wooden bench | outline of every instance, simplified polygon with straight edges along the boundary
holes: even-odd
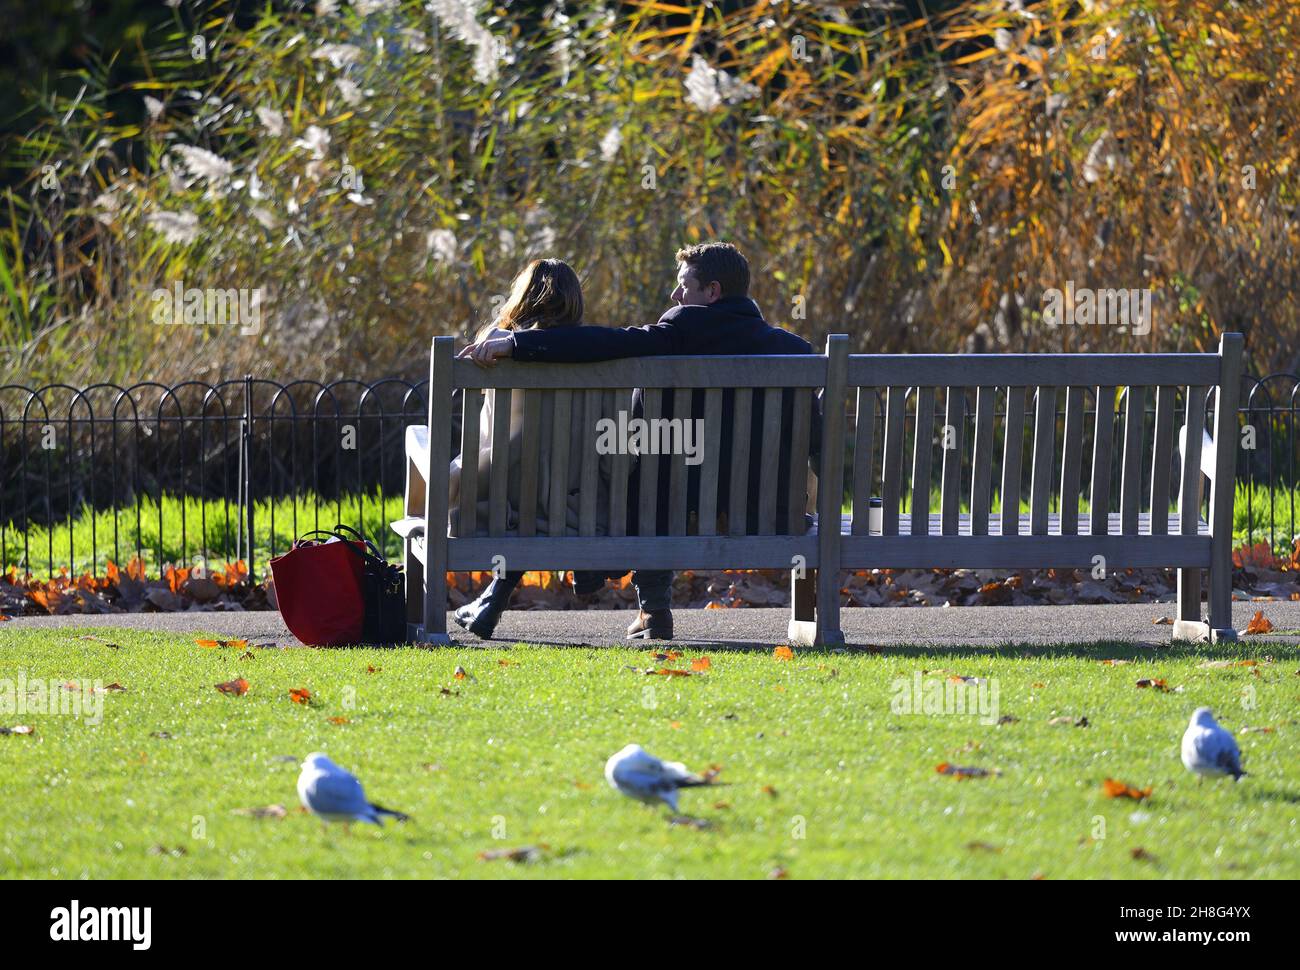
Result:
[[[487,370],[454,357],[453,337],[433,338],[429,388],[428,481],[418,461],[408,459],[406,514],[427,521],[447,523],[452,394],[463,388],[462,450],[477,454],[482,394],[497,394],[492,452],[508,447],[510,395],[525,394],[521,521],[507,531],[505,462],[490,462],[490,521],[476,521],[476,467],[470,462],[462,479],[459,535],[404,530],[409,630],[413,640],[446,644],[447,571],[490,570],[501,555],[512,570],[623,568],[662,569],[777,568],[792,570],[792,614],[786,637],[798,644],[840,644],[840,571],[880,567],[1077,568],[1177,567],[1176,639],[1231,639],[1231,550],[1242,335],[1224,334],[1217,354],[849,355],[846,335],[830,335],[824,355],[642,358],[583,365],[502,362]],[[676,416],[687,412],[694,389],[705,389],[704,446],[697,534],[688,534],[685,455],[671,457],[668,535],[627,535],[626,495],[633,464],[628,455],[613,456],[608,535],[595,535],[596,421],[631,408],[631,391],[644,387],[646,418],[655,417],[668,394]],[[825,392],[815,525],[807,529],[799,509],[807,494],[808,420],[793,422],[788,520],[777,529],[775,489],[780,431],[779,408],[765,406],[761,482],[748,482],[748,433],[754,394],[778,402],[785,388],[796,395],[796,416],[819,390]],[[581,522],[575,534],[538,536],[528,508],[536,502],[536,445],[541,434],[552,434],[552,467],[582,462]],[[734,389],[735,462],[720,468],[718,443],[723,390]],[[659,462],[639,462],[641,521],[654,521]],[[565,494],[562,485],[542,500],[550,521],[564,521]],[[572,408],[584,408],[586,434],[576,441],[554,431],[569,427]],[[759,489],[759,521],[747,524],[743,496]],[[716,484],[730,475],[730,509],[716,509]],[[1209,571],[1209,623],[1201,615],[1201,571]],[[1210,480],[1208,518],[1201,518],[1202,476]],[[1214,437],[1206,434],[1207,396],[1213,390]],[[872,496],[878,496],[879,532],[870,528]],[[1028,513],[1021,513],[1022,478],[1028,473]],[[726,534],[716,534],[716,512],[728,512]],[[938,478],[939,508],[931,509],[931,486]],[[1185,423],[1176,433],[1174,416],[1180,401]],[[844,489],[827,483],[845,483],[852,497],[843,513]],[[991,502],[998,481],[999,509]]]

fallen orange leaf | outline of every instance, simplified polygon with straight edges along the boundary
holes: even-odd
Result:
[[[338,725],[350,723],[348,718],[340,716],[329,717],[329,722]]]
[[[312,696],[310,691],[305,688],[300,688],[296,689],[291,689],[289,693],[291,699],[294,703],[303,704],[308,704]]]
[[[955,776],[960,780],[971,778],[977,778],[988,777],[996,772],[989,769],[975,766],[960,766],[945,762],[936,766],[935,771],[940,774]]]
[[[226,640],[198,639],[195,641],[198,646],[209,649],[230,647],[242,649],[248,647],[248,639]]]
[[[794,655],[792,649],[788,646],[777,646],[774,650],[774,659],[787,661],[792,660]]]
[[[1160,692],[1170,692],[1170,689],[1164,679],[1148,679],[1144,678],[1137,681],[1135,686],[1139,688],[1152,688]]]
[[[1149,787],[1145,789],[1137,789],[1115,779],[1107,778],[1103,780],[1102,791],[1104,796],[1110,798],[1125,797],[1135,800],[1142,800],[1150,796],[1153,789]]]
[[[237,696],[241,696],[247,693],[249,688],[249,684],[247,680],[239,677],[238,679],[227,682],[214,685],[220,692]]]
[[[1263,615],[1262,611],[1256,611],[1246,628],[1246,634],[1267,634],[1273,630],[1273,624]]]
[[[693,671],[703,671],[711,669],[711,660],[707,656],[692,660],[691,665]]]

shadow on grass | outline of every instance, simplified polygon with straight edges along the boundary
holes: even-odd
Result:
[[[1277,665],[1300,662],[1300,644],[1272,644],[1250,641],[1231,644],[1204,644],[1097,640],[1086,642],[1054,644],[1010,642],[986,646],[969,645],[901,644],[880,645],[847,643],[837,647],[793,647],[796,656],[817,657],[879,655],[922,658],[975,657],[1042,659],[1065,657],[1104,660],[1150,661],[1156,659],[1204,658],[1211,660],[1247,660],[1270,656]],[[784,642],[722,641],[680,638],[670,641],[646,641],[592,644],[538,640],[515,640],[456,642],[453,647],[471,646],[504,649],[519,647],[543,647],[584,650],[609,648],[662,653],[676,651],[684,655],[706,653],[771,653]]]

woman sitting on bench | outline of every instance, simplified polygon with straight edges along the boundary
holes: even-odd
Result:
[[[560,259],[542,259],[531,262],[514,280],[509,296],[493,322],[484,328],[475,341],[507,334],[511,331],[575,326],[583,323],[583,299],[580,281],[572,268]],[[511,570],[492,580],[477,599],[454,612],[455,623],[482,639],[490,639],[497,623],[524,572]],[[567,521],[552,528],[547,520],[550,490],[550,437],[544,434],[538,444],[537,530],[548,535],[578,530],[581,465],[577,461],[568,463]],[[507,531],[518,528],[520,496],[522,441],[524,421],[524,394],[511,395],[510,436],[510,458],[507,479]],[[489,477],[494,395],[485,393],[479,420],[477,520],[484,523],[489,519]],[[610,458],[601,455],[598,473],[597,534],[608,533]],[[460,455],[451,462],[449,486],[449,516],[452,533],[458,536],[461,466],[468,456]],[[580,596],[592,595],[604,586],[608,573],[579,571],[574,574],[574,591]],[[582,408],[574,408],[572,416],[572,437],[581,435]]]

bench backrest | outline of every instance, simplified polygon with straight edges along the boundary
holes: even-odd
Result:
[[[726,513],[731,553],[714,544],[650,543],[655,529],[642,526],[638,539],[658,563],[689,553],[692,565],[767,566],[787,561],[790,548],[815,561],[880,565],[1087,565],[1089,551],[1115,552],[1139,542],[1145,551],[1126,560],[1129,565],[1197,565],[1210,559],[1210,536],[1219,555],[1231,540],[1242,335],[1224,334],[1217,354],[848,355],[845,335],[830,335],[824,355],[646,358],[577,365],[502,362],[488,369],[454,358],[453,338],[434,338],[430,388],[431,500],[447,493],[437,456],[451,453],[450,400],[454,388],[463,389],[462,453],[477,454],[482,395],[496,394],[486,524],[474,508],[480,470],[470,461],[462,471],[459,535],[466,561],[488,547],[471,537],[507,537],[507,464],[495,458],[509,449],[510,398],[524,395],[519,540],[540,538],[532,510],[540,501],[550,523],[565,523],[569,463],[580,464],[579,525],[564,537],[596,535],[599,420],[630,413],[633,389],[644,388],[645,418],[689,413],[696,393],[703,396],[704,438],[699,477],[698,536],[716,538],[715,513]],[[662,463],[614,453],[608,493],[609,535],[628,536],[627,494],[633,473],[639,478],[639,520],[655,521]],[[808,402],[824,389],[818,478],[819,536],[802,540],[810,435]],[[660,535],[687,536],[687,457],[679,452],[668,459],[667,522]],[[760,397],[764,402],[758,482],[750,482],[750,431]],[[551,494],[538,497],[537,453],[544,435],[550,443]],[[735,452],[725,462],[720,447],[724,395],[729,405]],[[1202,471],[1212,482],[1207,529],[1199,522]],[[848,534],[840,544],[843,489],[830,483],[844,483],[851,492]],[[784,430],[777,404],[784,394],[795,397],[794,420]],[[870,536],[871,496],[881,498],[881,536]],[[1212,447],[1202,454],[1210,392],[1214,405]],[[791,501],[779,523],[776,486],[781,477]],[[728,509],[716,507],[723,475],[731,486]],[[567,543],[566,549],[602,562],[609,556]],[[746,515],[745,497],[757,490],[758,515]],[[784,468],[775,460],[784,440],[793,458]],[[939,508],[931,509],[932,476],[939,480]],[[1173,495],[1180,505],[1176,519],[1166,516]],[[734,553],[753,560],[716,563]],[[906,468],[910,509],[903,509]],[[1021,498],[1028,504],[1027,521],[1021,522]]]
[[[925,561],[930,565],[1036,565],[1018,551],[1030,547],[1014,537],[1041,537],[1042,562],[1061,566],[1086,564],[1092,553],[1121,549],[1120,543],[1056,541],[1045,537],[1124,536],[1128,548],[1146,543],[1152,547],[1140,556],[1172,566],[1209,557],[1209,534],[1230,534],[1242,337],[1227,333],[1217,354],[915,355],[853,355],[848,360],[848,393],[855,400],[851,469],[851,560],[874,555],[876,563],[903,566]],[[1201,474],[1209,476],[1212,488],[1208,527],[1200,522]],[[871,496],[880,497],[880,544],[872,548],[870,511]],[[1208,398],[1214,403],[1212,444],[1204,447]],[[950,541],[956,536],[998,537],[999,545]],[[987,551],[997,547],[1007,562],[990,562]],[[1171,531],[1186,542],[1137,538],[1167,536]],[[933,480],[938,479],[938,507],[930,500]],[[1178,515],[1168,514],[1176,495]]]
[[[450,338],[436,338],[433,369],[450,372],[430,393],[448,399],[453,389],[462,389],[461,454],[479,454],[480,416],[484,395],[494,395],[491,453],[484,467],[462,461],[459,518],[454,538],[507,537],[507,471],[512,456],[519,463],[517,536],[596,536],[598,519],[606,518],[610,536],[688,535],[688,483],[692,483],[693,533],[712,537],[722,521],[728,535],[803,535],[814,397],[827,382],[827,355],[645,358],[586,364],[521,364],[505,360],[487,369],[462,359],[439,364],[438,357],[451,355]],[[643,419],[656,439],[668,420],[700,416],[703,439],[693,457],[678,447],[662,459],[632,456],[622,446],[608,455],[608,510],[596,508],[602,425],[606,418],[622,431],[633,418],[633,393],[643,388]],[[569,481],[580,480],[578,527],[565,529]],[[510,404],[522,395],[523,429],[513,443],[523,454],[511,456]],[[538,452],[549,455],[549,495],[539,496]],[[448,447],[450,429],[431,426],[432,453]],[[483,474],[488,474],[488,521],[483,522],[474,498],[481,494]],[[630,523],[627,496],[635,478],[638,486]],[[667,475],[667,504],[659,503],[660,475]],[[545,510],[546,532],[538,530],[536,508]],[[757,496],[756,508],[748,508],[751,492]],[[750,453],[754,444],[760,449],[759,462]],[[750,481],[752,467],[760,480]]]

